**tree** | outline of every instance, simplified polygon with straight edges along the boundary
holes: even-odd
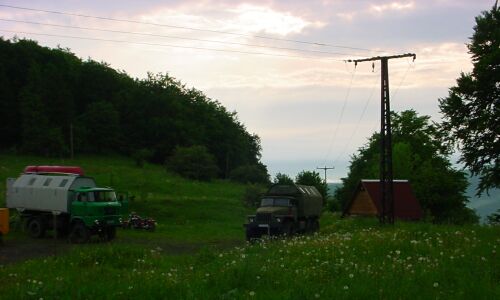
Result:
[[[408,179],[412,185],[415,195],[427,216],[435,222],[447,222],[456,223],[477,222],[477,217],[472,210],[468,209],[465,205],[468,201],[464,193],[468,183],[464,173],[453,169],[448,159],[448,148],[443,146],[440,142],[440,135],[435,125],[430,123],[428,116],[418,116],[413,109],[399,113],[392,113],[393,129],[393,170],[395,179]],[[335,191],[335,197],[344,207],[353,195],[361,179],[379,178],[380,135],[376,132],[363,147],[352,157],[347,178],[342,178],[343,186]]]
[[[208,181],[215,178],[218,170],[214,158],[204,146],[192,146],[190,147],[177,147],[174,152],[174,153],[166,162],[167,167],[185,177],[192,179]]]
[[[441,127],[443,134],[448,137],[450,143],[456,145],[461,152],[460,161],[470,170],[472,174],[480,176],[480,182],[477,191],[478,195],[492,188],[500,187],[500,93],[500,11],[496,3],[490,11],[484,12],[476,18],[476,23],[471,41],[467,46],[472,57],[473,69],[472,73],[462,73],[457,80],[457,85],[449,89],[449,96],[440,100],[440,110],[444,117]]]
[[[266,166],[262,164],[258,164],[254,165],[247,165],[238,167],[233,170],[230,174],[230,179],[238,182],[245,183],[252,183],[254,184],[259,183],[264,184],[268,184],[270,180],[269,179],[268,171]]]
[[[277,173],[273,181],[274,184],[280,184],[287,185],[292,184],[294,183],[292,178],[285,174],[281,173]]]
[[[494,226],[499,226],[500,224],[500,210],[499,208],[496,212],[491,214],[492,215],[487,216],[487,221],[489,225]]]
[[[322,178],[321,178],[319,173],[314,171],[302,171],[297,175],[295,180],[296,184],[312,186],[315,186],[318,191],[319,191],[323,198],[323,204],[327,203],[326,202],[327,196],[327,188],[326,184]]]
[[[120,138],[119,114],[111,103],[103,101],[95,102],[89,105],[86,112],[83,116],[83,124],[86,134],[84,137],[78,136],[77,138],[81,140],[83,139],[83,146],[87,151],[95,153],[110,152],[108,151],[115,152],[120,147],[118,145]]]

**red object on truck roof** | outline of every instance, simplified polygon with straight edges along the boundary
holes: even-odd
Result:
[[[52,173],[69,174],[73,174],[77,175],[84,176],[84,172],[82,168],[78,166],[28,166],[24,168],[24,173]]]

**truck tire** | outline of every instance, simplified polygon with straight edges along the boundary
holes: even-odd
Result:
[[[247,228],[246,231],[246,240],[250,242],[256,239],[257,239],[261,238],[260,234],[256,233],[255,230]]]
[[[81,222],[78,222],[74,224],[70,234],[70,242],[79,244],[86,243],[90,240],[90,232],[86,226]]]
[[[288,220],[284,222],[282,226],[282,231],[283,235],[288,236],[293,236],[295,233],[295,227],[293,222]]]
[[[116,235],[116,227],[108,227],[105,229],[106,233],[106,240],[109,241],[113,241],[111,240],[115,239]]]
[[[40,238],[44,237],[46,229],[45,223],[42,217],[36,217],[29,220],[27,226],[28,231],[31,237],[36,238]]]
[[[318,232],[320,228],[319,220],[318,219],[314,219],[312,222],[312,232]]]

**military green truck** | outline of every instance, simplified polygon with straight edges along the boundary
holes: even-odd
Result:
[[[27,167],[24,172],[17,178],[7,178],[7,192],[6,203],[8,208],[16,209],[24,222],[25,228],[32,237],[37,238],[43,237],[47,230],[55,230],[57,236],[69,236],[70,241],[76,243],[86,243],[92,235],[97,235],[106,240],[114,240],[116,233],[116,227],[121,226],[121,216],[127,208],[128,200],[123,198],[118,199],[114,190],[110,188],[98,188],[93,178],[84,176],[81,168],[77,167],[41,166],[43,167]]]
[[[247,240],[257,239],[264,235],[285,235],[290,236],[299,233],[314,232],[319,230],[319,219],[322,209],[323,198],[317,189],[313,186],[297,185],[285,185],[275,184],[269,188],[267,192],[261,199],[260,205],[255,214],[248,216],[248,223],[244,224]]]

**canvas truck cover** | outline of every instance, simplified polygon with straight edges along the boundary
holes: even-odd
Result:
[[[323,200],[321,195],[317,189],[313,186],[299,185],[284,185],[276,184],[271,186],[265,196],[283,196],[292,197],[296,199],[297,203],[297,208],[299,216],[303,216],[307,217],[314,216],[319,216],[321,213]]]
[[[7,194],[6,203],[8,208],[14,208],[21,211],[26,210],[69,212],[69,204],[72,199],[73,190],[82,187],[96,187],[94,179],[89,177],[84,177],[72,175],[53,175],[23,174],[16,179],[10,178],[7,181]]]

